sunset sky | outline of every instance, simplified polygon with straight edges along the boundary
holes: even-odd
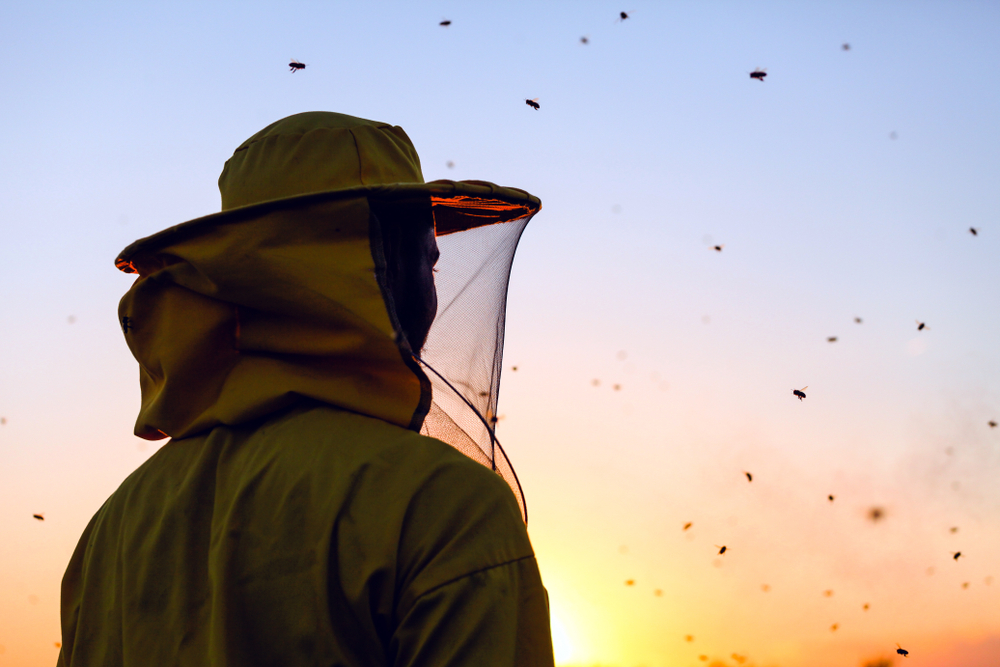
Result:
[[[913,667],[996,667],[1000,662],[1000,429],[987,424],[1000,418],[1000,4],[985,2],[590,2],[6,3],[0,10],[0,226],[0,667],[55,664],[60,578],[83,527],[120,482],[159,446],[131,435],[139,403],[138,373],[116,320],[117,301],[134,280],[112,266],[117,252],[138,237],[220,209],[217,176],[237,145],[271,122],[301,111],[335,111],[403,126],[419,151],[425,179],[479,179],[528,190],[544,203],[521,240],[511,279],[498,433],[521,479],[529,509],[529,531],[550,597],[557,664],[568,666],[860,667],[905,647]],[[292,57],[308,67],[290,74]],[[766,67],[763,83],[747,75]]]

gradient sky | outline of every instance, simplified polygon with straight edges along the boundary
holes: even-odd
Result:
[[[532,191],[545,205],[523,236],[512,276],[498,432],[520,476],[529,506],[529,530],[549,592],[560,665],[808,667],[860,665],[905,646],[909,665],[983,667],[1000,664],[1000,427],[1000,345],[1000,4],[981,2],[628,2],[628,6],[599,2],[5,3],[0,10],[0,226],[0,582],[0,667],[53,664],[57,654],[59,578],[81,532],[103,501],[157,446],[130,433],[139,404],[138,374],[116,321],[117,302],[133,280],[112,267],[116,253],[136,238],[219,209],[217,175],[237,145],[264,126],[291,113],[325,109],[399,124],[420,151],[425,178],[483,179]],[[763,84],[747,76],[757,66],[768,70]],[[286,64],[293,57],[308,67],[292,75]],[[790,389],[808,386],[806,401],[795,400]]]

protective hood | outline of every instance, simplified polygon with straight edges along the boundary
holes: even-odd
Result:
[[[129,245],[115,261],[119,269],[140,275],[120,303],[119,317],[129,348],[139,363],[142,403],[134,432],[143,439],[183,438],[222,424],[232,426],[262,418],[305,397],[442,439],[502,475],[513,490],[526,519],[526,508],[517,478],[496,439],[494,428],[501,366],[507,282],[515,248],[525,225],[540,207],[540,201],[526,192],[477,181],[423,183],[415,150],[400,128],[337,114],[314,112],[290,117],[266,128],[239,147],[220,178],[224,211],[173,227]],[[380,225],[372,209],[386,203],[434,218],[441,256],[437,277],[439,309],[422,356],[409,349],[387,294]]]

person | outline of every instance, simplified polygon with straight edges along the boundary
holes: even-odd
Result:
[[[67,567],[62,586],[60,666],[255,665],[432,666],[483,665],[552,666],[547,596],[525,527],[520,499],[500,475],[445,442],[420,434],[434,398],[419,355],[435,322],[437,237],[530,218],[541,203],[523,191],[477,182],[423,182],[417,154],[402,128],[339,114],[312,111],[282,119],[256,134],[237,149],[221,174],[222,210],[137,241],[122,252],[115,265],[138,276],[118,307],[124,337],[140,368],[141,405],[135,435],[151,440],[171,438],[114,492],[88,524]]]

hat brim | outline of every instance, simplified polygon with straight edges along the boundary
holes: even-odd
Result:
[[[435,220],[436,235],[441,236],[478,227],[523,219],[534,215],[541,207],[540,199],[520,189],[504,187],[483,181],[459,181],[439,180],[426,183],[406,183],[359,187],[312,193],[253,204],[208,215],[179,224],[133,242],[120,253],[115,262],[117,268],[126,273],[137,273],[132,263],[132,257],[141,252],[151,252],[195,236],[215,225],[236,223],[274,210],[307,206],[319,202],[360,197],[399,201],[410,199],[426,202],[426,197],[430,198]]]

